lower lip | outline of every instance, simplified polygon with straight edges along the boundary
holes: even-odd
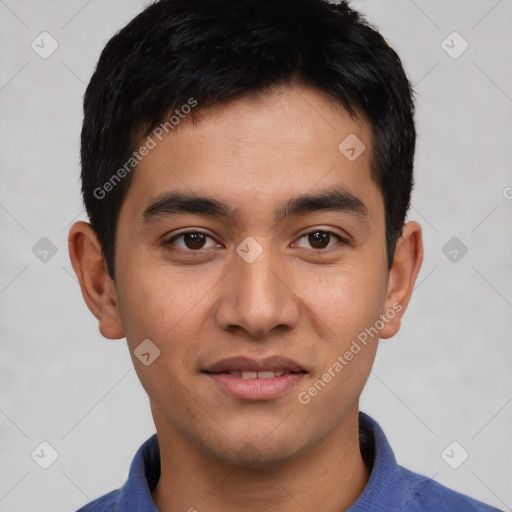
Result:
[[[267,379],[244,379],[240,377],[226,373],[214,374],[206,374],[219,386],[221,390],[236,398],[247,400],[268,400],[276,397],[288,389],[296,386],[300,380],[304,377],[304,373],[293,373]]]

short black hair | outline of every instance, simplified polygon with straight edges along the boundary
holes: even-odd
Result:
[[[84,118],[81,139],[81,171],[83,199],[91,224],[99,239],[110,276],[114,280],[115,234],[120,208],[128,190],[139,155],[134,152],[141,133],[146,136],[165,121],[167,132],[175,126],[167,120],[172,113],[180,114],[185,105],[203,108],[248,96],[267,92],[277,85],[298,84],[313,88],[343,107],[354,117],[362,117],[369,125],[372,140],[371,167],[372,177],[382,191],[385,208],[387,260],[391,267],[397,240],[401,237],[413,185],[413,164],[416,138],[413,93],[399,57],[378,31],[344,1],[305,0],[161,0],[150,5],[109,40],[102,53],[84,96]]]

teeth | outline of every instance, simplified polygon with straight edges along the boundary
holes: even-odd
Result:
[[[257,373],[259,379],[266,379],[273,378],[276,376],[274,371],[261,371]]]
[[[252,371],[246,371],[240,372],[234,371],[228,372],[232,375],[240,377],[244,379],[257,379],[255,378],[264,379],[268,379],[281,376],[288,372],[284,370],[280,370],[276,371],[258,371],[260,372]]]

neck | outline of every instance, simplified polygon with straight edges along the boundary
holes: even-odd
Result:
[[[360,456],[357,408],[346,418],[341,426],[326,439],[291,461],[270,469],[248,469],[226,463],[205,453],[170,427],[159,414],[154,412],[160,447],[161,471],[159,482],[152,494],[153,501],[161,512],[219,512],[237,512],[244,509],[253,512],[294,512],[308,510],[321,510],[325,512],[339,512],[350,507],[362,493],[371,473]]]

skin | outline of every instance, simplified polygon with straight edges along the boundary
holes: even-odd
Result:
[[[116,237],[115,284],[108,276],[98,240],[87,222],[74,223],[69,236],[70,256],[87,305],[98,320],[100,332],[108,339],[126,337],[135,368],[148,395],[160,443],[162,474],[152,497],[160,510],[172,512],[196,509],[200,512],[247,510],[291,512],[307,510],[340,511],[350,507],[363,491],[370,474],[361,457],[358,439],[358,399],[370,372],[380,338],[390,338],[399,330],[400,320],[408,304],[423,256],[421,229],[417,222],[408,222],[397,245],[391,270],[387,270],[383,195],[370,174],[371,137],[365,119],[354,119],[315,90],[300,86],[284,86],[264,95],[254,96],[195,112],[193,124],[188,117],[139,163],[120,213]],[[201,370],[223,358],[242,355],[254,358],[279,355],[291,358],[308,371],[297,385],[271,400],[249,402],[225,395]],[[342,186],[366,205],[366,217],[343,211],[315,211],[276,221],[273,211],[293,196]],[[159,216],[145,223],[142,213],[160,194],[176,190],[216,198],[237,210],[237,217],[223,219],[188,213]],[[299,402],[298,393],[307,391],[348,348],[358,335],[394,307],[402,307],[352,360],[306,405]],[[349,134],[355,134],[367,149],[352,163],[337,148]],[[144,339],[150,339],[162,353],[147,367],[132,354]],[[248,264],[235,250],[250,235],[264,250],[256,260]],[[198,251],[182,237],[169,242],[174,235],[199,231],[210,235]],[[306,235],[317,230],[332,232],[330,241],[314,246]]]

